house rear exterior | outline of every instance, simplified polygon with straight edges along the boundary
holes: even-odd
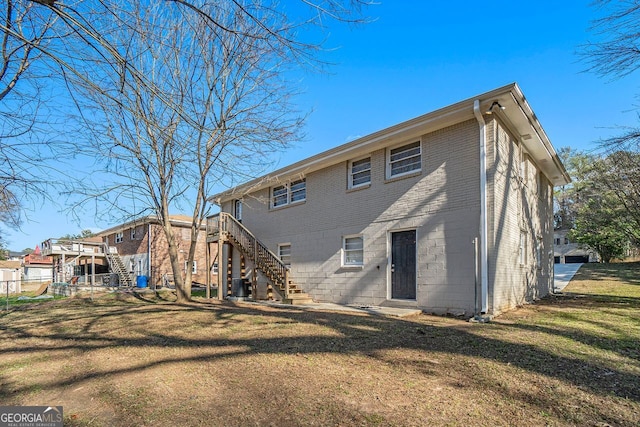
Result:
[[[173,284],[173,271],[171,267],[167,240],[163,229],[157,217],[152,214],[132,221],[117,225],[88,238],[74,240],[64,239],[49,239],[42,243],[43,255],[52,257],[53,263],[53,281],[85,284],[102,282],[104,284],[127,286],[136,285],[158,287]],[[211,280],[210,266],[217,265],[216,252],[207,251],[205,240],[205,225],[202,225],[196,245],[193,263],[191,267],[193,282],[197,284],[211,283],[216,284],[217,280]],[[192,222],[190,217],[179,215],[172,215],[170,219],[178,249],[179,264],[184,268],[180,273],[186,273],[188,253],[191,240],[191,230]]]
[[[234,216],[288,266],[288,280],[316,300],[346,304],[411,306],[430,312],[462,315],[495,314],[549,294],[553,283],[553,186],[569,182],[568,176],[548,138],[517,84],[511,84],[385,129],[284,168],[213,197],[223,212]],[[221,281],[245,276],[257,268],[255,261],[232,238],[220,247],[230,267],[219,272]],[[268,276],[256,274],[257,289],[268,285]]]
[[[163,228],[155,216],[151,215],[112,227],[97,234],[111,250],[118,254],[133,277],[146,276],[150,286],[162,286],[173,282],[173,273],[170,262],[168,244]],[[191,239],[191,217],[179,215],[172,215],[170,220],[175,234],[178,247],[179,262],[185,273],[187,266],[186,262]],[[205,226],[202,226],[197,242],[192,269],[192,282],[203,284],[207,282],[207,266],[205,236]]]

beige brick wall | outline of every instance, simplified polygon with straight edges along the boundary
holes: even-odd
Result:
[[[503,125],[494,119],[489,124],[488,159],[489,253],[490,312],[497,313],[537,299],[547,294],[552,286],[552,258],[549,254],[552,249],[552,188],[548,179],[542,174],[528,155],[524,155],[526,176],[521,177],[522,147]],[[520,233],[526,234],[526,259],[523,265],[520,260]],[[540,262],[538,262],[537,242],[539,242]]]
[[[475,265],[472,241],[478,234],[479,212],[479,172],[478,125],[475,119],[422,136],[422,171],[419,175],[385,181],[385,149],[371,152],[372,183],[369,187],[357,190],[347,190],[347,161],[307,174],[307,201],[280,209],[269,209],[269,190],[265,189],[244,197],[243,223],[276,253],[278,243],[292,243],[292,278],[318,301],[361,304],[380,304],[389,298],[389,232],[412,228],[417,230],[417,306],[432,312],[471,312],[474,306],[473,295]],[[362,233],[364,240],[364,268],[341,268],[342,236]],[[224,211],[231,212],[231,202],[223,206]]]
[[[418,175],[392,180],[385,180],[386,149],[371,152],[372,183],[368,188],[353,190],[347,189],[348,163],[344,162],[307,174],[307,201],[275,210],[269,207],[269,188],[244,196],[243,223],[276,254],[279,242],[292,245],[292,279],[318,301],[378,305],[390,299],[389,238],[391,231],[417,229],[417,306],[431,312],[472,314],[474,307],[475,266],[473,239],[479,235],[479,169],[478,124],[474,119],[422,136],[422,171]],[[546,295],[552,287],[552,186],[527,154],[522,154],[523,147],[495,117],[487,117],[487,167],[489,312],[495,314]],[[364,266],[360,268],[341,268],[342,237],[361,233],[364,238]],[[526,233],[526,262],[520,265],[520,232]],[[239,266],[235,255],[233,277],[240,277]],[[521,177],[521,161],[524,157],[526,176]],[[232,202],[223,205],[223,211],[232,212]],[[540,260],[536,252],[539,243]]]

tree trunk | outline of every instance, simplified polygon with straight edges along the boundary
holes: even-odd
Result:
[[[180,264],[178,243],[177,245],[174,231],[171,225],[170,220],[167,216],[163,227],[168,245],[169,256],[173,273],[178,303],[184,303],[191,300],[191,288],[192,284],[190,271],[186,272],[184,277],[182,273],[182,267]]]

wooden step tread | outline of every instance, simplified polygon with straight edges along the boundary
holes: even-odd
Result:
[[[289,296],[289,297],[282,300],[283,303],[293,305],[301,305],[313,303],[313,301],[311,297],[307,294],[293,294]]]

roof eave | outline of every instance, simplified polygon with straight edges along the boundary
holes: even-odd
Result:
[[[570,178],[558,156],[519,87],[515,82],[473,97],[384,129],[300,161],[210,197],[208,200],[220,206],[225,201],[242,197],[247,194],[302,176],[328,166],[366,154],[388,145],[422,135],[473,118],[473,105],[475,100],[479,100],[481,111],[486,111],[495,100],[506,108],[500,115],[507,117],[512,117],[517,136],[532,153],[539,154],[535,161],[540,161],[541,167],[554,185],[563,185],[570,182]],[[541,146],[534,149],[530,148],[536,141]],[[535,137],[535,141],[527,141]]]

